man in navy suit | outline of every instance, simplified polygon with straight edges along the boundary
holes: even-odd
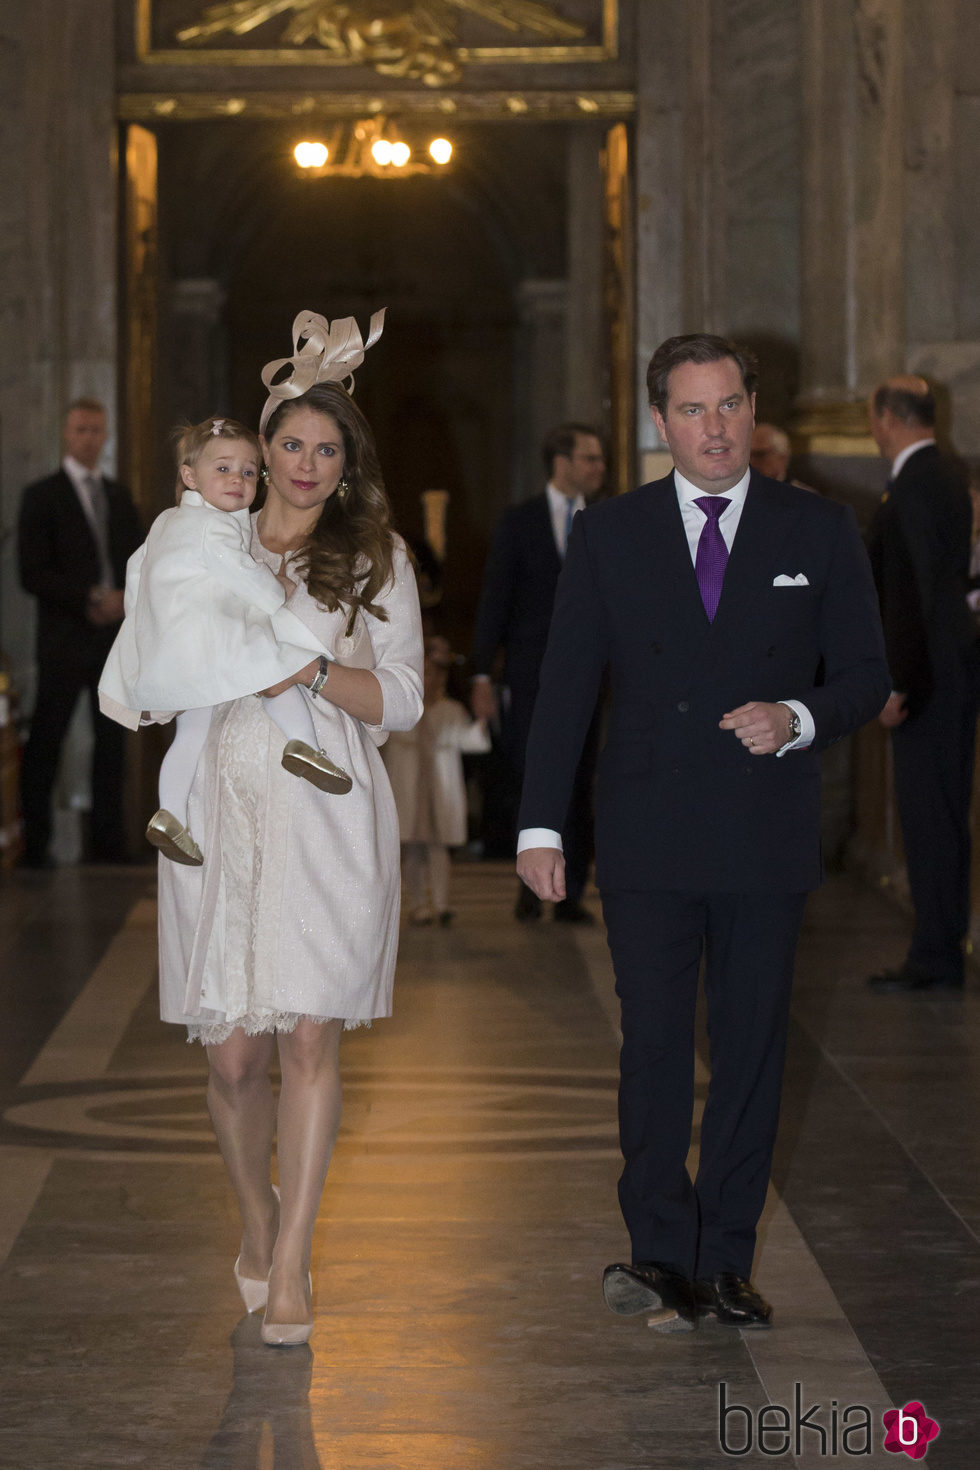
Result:
[[[503,687],[506,694],[500,729],[500,751],[518,791],[524,767],[524,755],[560,570],[573,518],[601,490],[606,464],[598,432],[589,425],[569,422],[552,429],[544,442],[543,455],[548,481],[544,492],[507,510],[498,523],[485,568],[472,654],[473,671],[472,704],[476,717],[495,722],[498,710],[489,676],[499,647],[504,649]],[[593,922],[581,902],[592,854],[592,788],[598,732],[594,724],[583,745],[563,833],[566,859],[566,896],[554,909],[555,920],[576,923]],[[541,906],[539,898],[522,883],[514,913],[523,920],[540,918]]]
[[[705,1312],[741,1327],[768,1327],[772,1311],[750,1280],[757,1223],[765,1201],[777,1123],[794,957],[807,892],[820,883],[818,750],[877,715],[890,689],[870,565],[851,510],[749,470],[756,376],[750,356],[719,336],[671,338],[656,351],[647,374],[653,418],[675,461],[672,475],[585,511],[574,525],[559,587],[527,753],[517,870],[542,899],[562,897],[564,879],[559,837],[578,752],[605,669],[611,689],[608,734],[599,762],[596,796],[596,871],[622,1008],[620,1135],[625,1164],[618,1191],[633,1250],[630,1262],[606,1268],[606,1303],[619,1314],[654,1310],[661,1326],[690,1329]],[[695,1003],[702,955],[709,1024],[711,1081],[701,1127],[697,1178],[686,1171],[693,1113]]]
[[[94,725],[91,834],[92,856],[98,860],[118,860],[124,853],[122,806],[124,730],[98,712],[98,679],[122,616],[126,561],[143,539],[142,525],[127,489],[101,474],[98,462],[107,437],[105,409],[97,400],[82,398],[68,407],[63,428],[64,457],[60,470],[24,489],[18,531],[20,573],[23,589],[37,597],[37,695],[22,766],[21,795],[25,834],[25,866],[40,868],[50,867],[51,801],[62,746],[79,694],[88,690]]]
[[[928,384],[920,377],[898,376],[878,387],[871,401],[871,429],[882,455],[891,462],[891,479],[868,533],[868,546],[879,597],[893,691],[879,719],[891,731],[896,794],[915,920],[909,951],[902,966],[870,976],[869,985],[876,992],[962,989],[964,982],[963,944],[969,929],[971,849],[969,821],[977,713],[977,635],[967,603],[972,512],[966,477],[939,451],[934,438],[936,404]]]

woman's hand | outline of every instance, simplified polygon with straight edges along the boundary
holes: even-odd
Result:
[[[269,688],[257,692],[260,697],[270,698],[280,695],[290,688],[298,684],[309,687],[319,668],[319,660],[313,660],[312,662],[285,680]]]

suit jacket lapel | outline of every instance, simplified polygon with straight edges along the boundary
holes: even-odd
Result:
[[[536,497],[533,503],[539,513],[535,516],[536,531],[539,537],[542,568],[551,567],[556,579],[560,573],[562,563],[556,546],[551,517],[550,505],[547,494],[543,492],[540,496]]]
[[[797,513],[768,489],[764,481],[753,472],[726,570],[720,600],[712,627],[715,632],[724,632],[731,626],[742,626],[765,589],[772,581],[772,566],[779,546],[790,530]],[[786,567],[786,571],[793,575],[798,568]]]
[[[637,547],[644,570],[644,580],[651,579],[652,585],[670,588],[670,603],[679,620],[697,635],[707,636],[711,629],[698,586],[672,474],[648,487],[648,503],[639,524],[640,530]]]
[[[59,470],[60,487],[65,515],[75,522],[76,530],[75,535],[80,538],[89,546],[97,566],[99,559],[99,552],[95,535],[88,517],[83,508],[76,490],[67,472],[63,469]]]

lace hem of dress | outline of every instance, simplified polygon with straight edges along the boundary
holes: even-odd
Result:
[[[251,1012],[233,1022],[212,1022],[188,1023],[187,1043],[200,1042],[203,1046],[220,1045],[227,1041],[236,1030],[242,1030],[249,1036],[278,1033],[288,1034],[294,1031],[300,1020],[308,1020],[320,1025],[333,1018],[318,1015],[284,1012],[261,1011]],[[354,1019],[344,1018],[343,1025],[345,1030],[371,1026],[371,1019]]]

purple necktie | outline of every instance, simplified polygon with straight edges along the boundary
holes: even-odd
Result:
[[[698,543],[695,562],[695,573],[709,622],[713,622],[721,593],[723,580],[729,552],[719,527],[719,518],[731,503],[727,497],[709,495],[693,499],[693,503],[701,509],[707,518]]]

